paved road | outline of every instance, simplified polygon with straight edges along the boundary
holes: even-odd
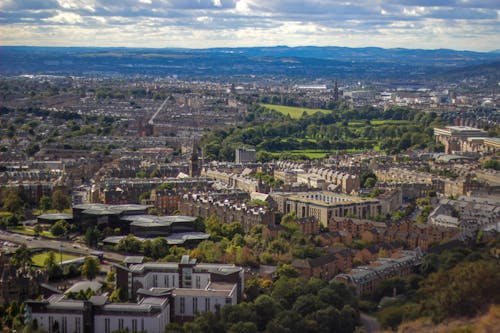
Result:
[[[87,255],[94,250],[89,248],[84,245],[69,241],[64,241],[45,239],[41,238],[35,239],[31,236],[29,236],[1,231],[0,236],[0,240],[7,241],[18,244],[26,244],[29,248],[38,249],[40,248],[45,249],[51,249],[58,252],[61,250],[66,253],[82,256]],[[124,256],[117,253],[106,251],[101,251],[104,255],[104,259],[113,262],[123,262]]]
[[[381,329],[376,318],[368,315],[364,313],[361,313],[360,315],[363,326],[368,333],[372,333],[377,332]]]
[[[157,116],[163,108],[167,102],[168,101],[168,97],[161,105],[153,115],[149,121],[148,120],[148,124],[153,125],[154,125],[154,121]]]

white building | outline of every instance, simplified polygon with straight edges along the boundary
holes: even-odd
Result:
[[[108,303],[106,296],[94,296],[87,301],[68,299],[66,295],[54,295],[49,298],[39,301],[28,301],[24,303],[29,307],[28,315],[32,321],[36,321],[39,328],[48,332],[73,333],[86,333],[97,332],[108,333],[120,329],[127,329],[132,332],[143,331],[154,333],[161,333],[170,321],[170,305],[169,298],[165,296],[159,297],[146,297],[135,303]]]
[[[116,265],[116,285],[126,291],[130,299],[136,299],[145,293],[154,292],[171,292],[174,320],[184,321],[192,319],[196,313],[205,311],[216,312],[217,308],[221,307],[227,304],[236,304],[240,301],[244,285],[244,272],[242,268],[231,264],[213,264],[197,263],[195,259],[185,255],[179,263],[148,262],[140,264],[134,264],[127,267]]]
[[[254,149],[248,149],[243,147],[241,148],[237,148],[235,151],[235,163],[238,164],[252,163],[256,161],[256,150]]]

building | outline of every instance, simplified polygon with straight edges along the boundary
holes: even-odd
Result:
[[[67,333],[92,333],[97,332],[108,333],[118,330],[127,330],[133,332],[143,331],[154,333],[162,333],[166,325],[171,321],[170,312],[170,301],[168,296],[156,296],[142,297],[138,302],[126,303],[110,303],[106,296],[93,296],[87,301],[71,299],[65,295],[56,294],[47,299],[26,301],[27,311],[27,320],[36,321],[39,328],[50,333],[54,332]]]
[[[290,265],[297,270],[301,276],[307,279],[314,277],[320,278],[326,280],[330,280],[338,273],[352,267],[353,254],[348,248],[340,248],[325,255],[316,258],[298,259],[294,260]]]
[[[434,128],[434,134],[436,138],[436,142],[442,143],[445,147],[445,153],[450,154],[456,152],[485,152],[489,153],[498,151],[500,148],[500,138],[488,138],[486,132],[477,128],[466,126],[447,126],[444,128]]]
[[[136,215],[145,215],[147,210],[153,207],[148,205],[126,204],[120,205],[98,204],[82,204],[73,206],[73,221],[82,230],[88,227],[94,227],[96,226],[102,229],[108,227],[113,228],[120,228],[122,232],[127,233],[129,232],[128,228],[128,224],[123,222],[121,218],[125,216]]]
[[[274,192],[271,195],[276,204],[278,210],[283,214],[294,213],[297,217],[301,218],[314,216],[325,228],[328,224],[328,220],[334,217],[344,217],[349,216],[361,218],[373,217],[380,214],[385,213],[379,200],[370,198],[364,198],[335,193],[327,191],[316,191],[312,192],[284,193]]]
[[[133,264],[126,267],[116,264],[116,287],[124,289],[130,300],[134,299],[146,290],[172,291],[174,321],[185,321],[192,320],[197,312],[215,312],[226,304],[236,304],[240,302],[244,286],[244,272],[242,267],[228,264],[211,264],[197,263],[196,259],[191,258],[185,254],[179,263],[167,263],[153,262],[138,264]]]
[[[168,236],[177,233],[194,231],[195,225],[196,217],[184,216],[165,216],[143,215],[133,215],[129,216],[125,216],[121,218],[122,221],[126,221],[130,223],[130,232],[136,236],[143,237],[151,237]]]
[[[336,281],[341,282],[354,287],[359,296],[373,293],[377,286],[384,280],[395,277],[404,277],[412,274],[421,263],[422,255],[421,251],[418,248],[412,251],[404,250],[398,252],[389,258],[379,258],[366,266],[359,266],[353,269],[348,274],[339,274],[333,279]]]
[[[231,199],[223,199],[223,197],[218,200],[210,195],[185,195],[179,205],[179,209],[182,214],[193,216],[198,216],[204,218],[208,218],[213,215],[223,223],[230,223],[237,222],[241,223],[244,229],[248,232],[253,226],[261,224],[270,225],[275,224],[276,218],[276,213],[267,207],[253,206],[255,207],[248,206],[241,200],[237,198],[233,200]]]
[[[254,163],[256,160],[256,150],[254,149],[249,149],[242,147],[241,148],[237,148],[235,151],[235,163],[238,164]]]

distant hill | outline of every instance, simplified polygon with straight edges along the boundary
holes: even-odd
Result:
[[[438,71],[432,76],[446,80],[459,80],[472,77],[482,76],[489,80],[494,81],[496,86],[496,82],[500,82],[500,60],[495,62],[487,63],[477,65],[467,66],[459,68],[440,70]]]
[[[266,76],[304,78],[388,79],[422,78],[426,75],[447,69],[453,69],[500,61],[500,54],[442,49],[436,50],[386,49],[373,47],[359,48],[335,47],[316,47],[312,46],[296,47],[277,46],[273,47],[192,49],[168,49],[57,47],[0,47],[0,74],[7,75],[33,74],[72,75],[145,75],[160,76],[177,75],[183,78],[237,78],[248,79],[250,75],[254,77]]]

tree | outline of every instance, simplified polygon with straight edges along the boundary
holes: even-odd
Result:
[[[260,331],[263,331],[268,323],[273,319],[280,310],[278,302],[268,295],[261,295],[256,298],[254,302],[255,310],[257,317],[257,324]]]
[[[60,189],[53,191],[51,199],[52,199],[52,207],[57,210],[60,211],[70,207],[71,203],[71,199],[70,198],[67,194]]]
[[[91,256],[87,256],[84,260],[84,262],[81,268],[81,272],[87,279],[92,280],[96,277],[100,270],[100,267],[99,262],[96,258]]]
[[[22,213],[24,207],[26,203],[25,202],[23,198],[19,189],[15,188],[11,188],[11,189],[6,190],[2,193],[3,199],[2,198],[3,204],[3,209],[8,212],[15,213],[13,214]]]
[[[122,239],[120,241],[115,247],[116,250],[124,252],[129,253],[137,254],[141,252],[142,246],[142,245],[141,241],[136,238],[131,234],[129,234],[129,235]]]
[[[32,251],[24,244],[23,244],[17,249],[16,249],[10,260],[10,261],[13,266],[20,267],[24,269],[26,269],[32,266],[33,265],[32,256]]]
[[[39,203],[39,207],[42,212],[44,212],[51,209],[51,200],[47,195],[46,197],[45,195],[41,197]]]
[[[89,247],[96,247],[98,243],[101,236],[101,233],[97,227],[93,227],[95,228],[87,228],[86,232],[85,233],[85,244]]]
[[[47,271],[48,276],[52,279],[58,277],[62,274],[62,270],[60,266],[60,265],[57,264],[55,252],[51,251],[50,251],[47,256],[47,257],[44,262],[44,267]]]
[[[53,235],[57,237],[59,237],[65,235],[67,232],[68,231],[67,222],[63,220],[59,220],[52,226],[50,230]]]
[[[43,231],[43,229],[41,225],[40,224],[36,224],[33,229],[36,237],[40,236],[40,235]]]

